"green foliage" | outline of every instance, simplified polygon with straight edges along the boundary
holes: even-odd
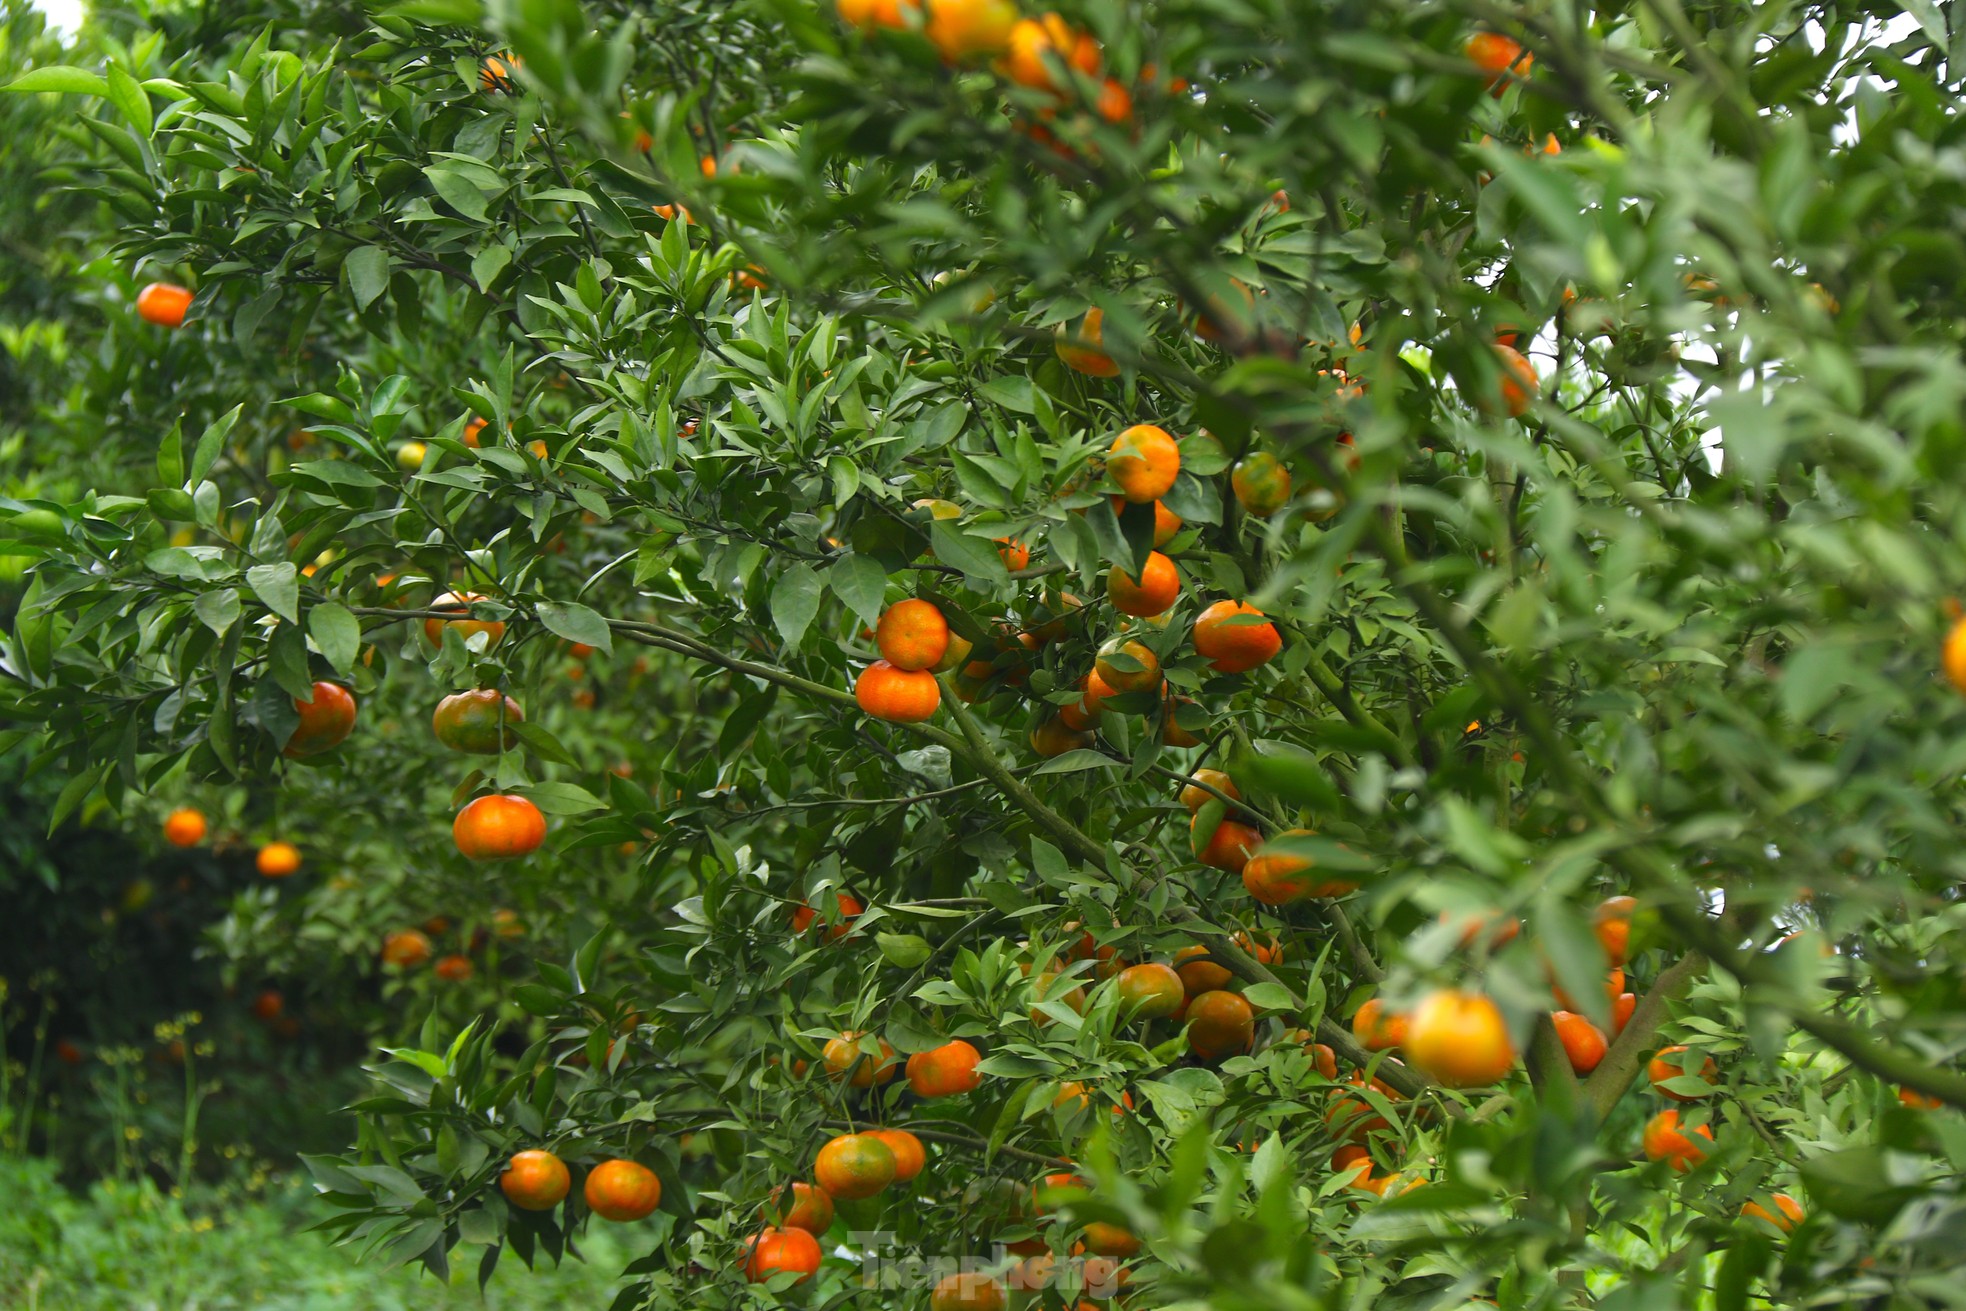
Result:
[[[1962,524],[1958,90],[1948,21],[1921,4],[1887,29],[1856,3],[1520,5],[1275,0],[1065,5],[1098,45],[1099,75],[944,63],[918,30],[855,32],[802,2],[529,3],[308,11],[238,33],[120,18],[68,65],[37,64],[7,102],[64,94],[80,116],[44,172],[83,216],[64,240],[89,347],[39,386],[19,431],[93,465],[83,482],[19,480],[0,501],[0,548],[33,562],[0,662],[7,740],[62,783],[53,823],[143,826],[195,801],[228,845],[298,840],[305,871],[237,894],[210,937],[230,968],[380,992],[374,1084],[347,1152],[308,1158],[331,1230],[367,1255],[450,1277],[453,1252],[558,1258],[590,1228],[578,1182],[603,1158],[633,1156],[664,1182],[615,1306],[748,1305],[771,1295],[738,1273],[761,1203],[837,1131],[906,1117],[931,1158],[907,1203],[844,1202],[828,1248],[882,1227],[911,1256],[970,1256],[1119,1223],[1145,1242],[1131,1285],[1146,1306],[1570,1305],[1928,1304],[1957,1267],[1958,1119],[1897,1104],[1893,1084],[1966,1108],[1958,1035],[1959,691],[1937,676]],[[1397,1011],[1444,985],[1493,997],[1527,1065],[1491,1091],[1450,1092],[1345,1028],[1368,996]],[[1257,1014],[1252,1050],[1205,1061],[1176,1021],[1131,1022],[1101,964],[1201,949]],[[971,650],[924,723],[870,719],[853,694],[880,614],[906,596],[932,601]],[[1184,437],[1161,550],[1183,583],[1164,620],[1127,620],[1105,599],[1115,576],[1145,577],[1158,515],[1112,502],[1105,447],[1141,421]],[[982,1088],[950,1100],[826,1079],[825,1043],[848,1031],[862,1064],[964,1038],[985,1050]],[[485,791],[526,796],[551,820],[548,847],[515,865],[468,864],[445,820]],[[439,696],[497,686],[524,707],[511,750],[461,760],[423,728]],[[1114,694],[1070,737],[1095,651],[1122,632],[1151,651],[1167,690]],[[1274,908],[1247,895],[1231,823],[1317,870],[1319,890]],[[575,1193],[553,1212],[514,1210],[496,1182],[513,1151],[546,1146],[574,1166]],[[348,744],[304,761],[282,754],[317,680],[346,684],[361,706]],[[1665,1092],[1715,1138],[1692,1174],[1633,1159]],[[1228,598],[1263,610],[1217,631],[1231,645],[1276,626],[1277,657],[1245,671],[1196,648],[1203,607]],[[1581,1083],[1544,1016],[1557,1004],[1610,1031],[1627,987],[1637,1010]],[[475,973],[372,961],[382,938],[440,916],[437,952]],[[1631,1093],[1645,1055],[1672,1038],[1723,1067]],[[1289,501],[1245,509],[1226,472],[1256,454],[1289,471]],[[196,289],[183,328],[144,323],[128,307],[153,277]],[[1521,37],[1536,60],[1495,81],[1464,50],[1477,29]],[[1591,913],[1610,894],[1637,897],[1628,960],[1607,959]],[[1024,1204],[1034,1176],[1075,1166],[1088,1184],[1042,1224]],[[1740,1213],[1779,1188],[1802,1192],[1811,1217],[1789,1237]],[[1377,1201],[1331,1162],[1366,1115]],[[1174,802],[1192,770],[1226,761],[1243,794]],[[812,1293],[847,1297],[855,1274],[832,1260]]]

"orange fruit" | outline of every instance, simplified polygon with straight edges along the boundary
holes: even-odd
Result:
[[[931,672],[942,673],[960,668],[967,663],[975,645],[968,639],[952,632],[949,636],[948,645],[943,657],[930,667]]]
[[[1180,802],[1193,814],[1199,812],[1204,805],[1218,798],[1198,784],[1203,784],[1234,800],[1241,801],[1241,795],[1230,776],[1223,771],[1210,768],[1197,769],[1190,777],[1193,781],[1184,786],[1179,795]]]
[[[1191,732],[1181,727],[1176,717],[1177,711],[1181,706],[1191,706],[1195,704],[1191,699],[1169,695],[1164,701],[1161,720],[1162,738],[1164,744],[1179,747],[1191,747],[1200,745],[1202,739]]]
[[[1897,1092],[1897,1098],[1903,1106],[1916,1110],[1937,1110],[1943,1105],[1941,1099],[1901,1086]]]
[[[1356,1040],[1369,1051],[1382,1051],[1396,1049],[1406,1044],[1409,1029],[1408,1018],[1405,1014],[1387,1011],[1383,1000],[1375,997],[1363,1003],[1353,1017],[1351,1028]]]
[[[524,721],[523,712],[516,701],[494,689],[485,688],[460,692],[441,699],[432,716],[433,732],[440,743],[450,749],[464,753],[494,755],[517,746],[520,741],[512,725]]]
[[[347,689],[336,683],[317,680],[312,686],[310,697],[305,700],[295,696],[293,703],[300,719],[282,753],[291,758],[307,758],[322,754],[336,747],[350,735],[358,713],[356,701]]]
[[[1710,1142],[1714,1139],[1711,1130],[1705,1125],[1694,1126],[1691,1130],[1683,1131],[1679,1128],[1680,1113],[1669,1108],[1658,1113],[1646,1124],[1642,1138],[1643,1151],[1649,1160],[1669,1162],[1673,1171],[1683,1173],[1705,1158],[1705,1150],[1693,1141],[1692,1135],[1700,1135]]]
[[[849,932],[853,921],[865,909],[858,899],[847,893],[834,893],[834,911],[829,920],[826,936],[828,941],[836,940]],[[803,934],[818,917],[818,912],[808,905],[800,904],[792,912],[792,926],[794,934]]]
[[[1054,350],[1060,361],[1073,370],[1092,376],[1106,378],[1117,376],[1121,369],[1116,361],[1103,351],[1103,310],[1096,307],[1087,310],[1079,326],[1074,330],[1062,322],[1058,327]]]
[[[1255,298],[1247,284],[1238,279],[1230,278],[1228,283],[1242,304],[1238,307],[1226,297],[1218,294],[1206,294],[1204,298],[1207,308],[1196,313],[1192,324],[1195,335],[1206,342],[1219,343],[1229,334],[1224,326],[1225,322],[1236,330],[1235,335],[1239,337],[1247,335],[1247,327],[1255,309]]]
[[[468,448],[477,449],[480,445],[480,435],[486,424],[486,420],[481,417],[473,416],[462,431],[461,442]]]
[[[1326,1125],[1355,1142],[1362,1142],[1368,1135],[1390,1128],[1385,1118],[1376,1112],[1368,1102],[1352,1095],[1342,1095],[1333,1099],[1325,1115]],[[1371,1090],[1393,1101],[1402,1100],[1390,1087],[1374,1078],[1370,1083]],[[1356,1087],[1366,1087],[1367,1082],[1363,1073],[1355,1071],[1347,1082]]]
[[[1158,690],[1162,681],[1159,661],[1150,648],[1139,642],[1115,638],[1100,647],[1093,673],[1114,693],[1122,694]],[[1124,655],[1136,668],[1122,669],[1116,659]]]
[[[1487,940],[1486,949],[1492,952],[1512,941],[1520,934],[1521,922],[1513,917],[1502,917],[1498,912],[1490,910],[1476,910],[1459,915],[1458,922],[1462,929],[1459,945],[1464,949],[1470,949],[1485,936]],[[1439,918],[1442,925],[1454,922],[1456,918],[1452,912],[1442,911]]]
[[[903,9],[911,13],[919,7],[913,0],[838,0],[837,9],[842,20],[850,26],[865,30],[880,27],[898,29],[906,26],[907,20]],[[714,160],[705,159],[705,174],[714,176]]]
[[[801,1228],[767,1228],[746,1240],[745,1276],[749,1283],[762,1283],[783,1272],[796,1271],[800,1277],[794,1283],[804,1283],[820,1267],[823,1253],[815,1236]]]
[[[821,1188],[802,1182],[793,1182],[777,1190],[760,1213],[778,1225],[803,1230],[815,1236],[825,1233],[832,1223],[835,1209],[832,1198]]]
[[[1557,1011],[1552,1014],[1553,1025],[1574,1073],[1585,1076],[1595,1069],[1602,1060],[1608,1048],[1608,1042],[1604,1033],[1583,1016],[1569,1011]]]
[[[1314,863],[1311,859],[1282,850],[1273,850],[1268,842],[1255,852],[1243,868],[1242,877],[1245,889],[1259,903],[1271,906],[1283,905],[1310,897],[1338,897],[1357,889],[1356,881],[1313,876]],[[1310,830],[1298,828],[1285,831],[1274,836],[1282,839],[1314,836]]]
[[[1203,816],[1197,814],[1191,821],[1191,836],[1199,862],[1206,866],[1240,874],[1245,867],[1251,854],[1261,843],[1260,833],[1249,826],[1233,820],[1222,820],[1205,839],[1200,827]]]
[[[516,92],[515,74],[522,60],[510,51],[499,55],[487,57],[482,63],[480,73],[480,85],[487,93]]]
[[[1141,1248],[1140,1240],[1129,1230],[1121,1226],[1103,1222],[1093,1221],[1086,1224],[1083,1229],[1083,1244],[1086,1250],[1102,1256],[1124,1259],[1135,1255]]]
[[[1614,896],[1603,902],[1594,913],[1593,930],[1611,965],[1615,967],[1623,966],[1627,960],[1631,922],[1637,904],[1635,898],[1628,896]]]
[[[1107,574],[1107,593],[1114,608],[1126,614],[1142,617],[1161,615],[1173,605],[1179,593],[1180,584],[1178,572],[1172,560],[1156,550],[1150,553],[1138,581],[1119,566],[1109,568]]]
[[[1253,452],[1236,463],[1231,474],[1232,491],[1245,513],[1256,518],[1268,518],[1290,501],[1292,480],[1288,470],[1277,457],[1266,452]]]
[[[1953,625],[1945,638],[1942,650],[1942,666],[1946,677],[1957,690],[1966,694],[1966,618],[1962,618]]]
[[[1031,549],[1023,543],[1006,537],[993,539],[998,544],[1000,556],[1006,568],[1013,572],[1025,569],[1030,565]]]
[[[821,1148],[815,1161],[814,1176],[820,1187],[833,1197],[850,1200],[870,1197],[882,1191],[895,1181],[898,1165],[892,1148],[870,1134],[846,1134],[834,1138]]]
[[[1260,939],[1245,931],[1239,931],[1232,936],[1232,942],[1259,963],[1266,966],[1280,962],[1284,955],[1284,946],[1273,933]]]
[[[1056,975],[1050,972],[1042,972],[1031,980],[1031,998],[1034,1003],[1049,1001],[1060,1003],[1076,1013],[1083,1013],[1085,998],[1084,988],[1073,981],[1067,980],[1068,988],[1062,987]],[[1029,1009],[1029,1017],[1034,1025],[1042,1028],[1051,1022],[1051,1017],[1034,1005]]]
[[[1154,504],[1154,522],[1153,545],[1157,548],[1164,546],[1179,533],[1183,525],[1182,519],[1166,507],[1162,501],[1156,500]],[[1116,514],[1122,513],[1128,502],[1124,496],[1110,496],[1109,501]]]
[[[1046,758],[1054,758],[1072,750],[1090,747],[1093,740],[1090,733],[1072,729],[1062,716],[1044,720],[1031,730],[1029,741],[1034,753]]]
[[[1194,650],[1211,661],[1212,668],[1225,673],[1243,673],[1258,667],[1273,658],[1281,649],[1281,637],[1273,623],[1229,622],[1236,619],[1263,618],[1263,612],[1243,602],[1224,600],[1208,606],[1196,620],[1193,631]]]
[[[1109,446],[1106,464],[1107,473],[1120,488],[1124,499],[1136,505],[1156,502],[1173,487],[1180,467],[1180,451],[1172,437],[1157,425],[1139,424],[1125,429]]]
[[[901,723],[919,722],[931,718],[940,705],[940,689],[934,675],[926,670],[903,670],[884,660],[878,660],[864,669],[854,684],[856,701],[867,714],[874,718]]]
[[[995,1278],[979,1272],[959,1272],[947,1275],[936,1284],[931,1292],[930,1311],[1002,1311],[1006,1304],[1005,1289]]]
[[[570,1174],[566,1165],[553,1153],[535,1148],[519,1152],[512,1156],[499,1176],[500,1190],[513,1206],[529,1211],[547,1211],[558,1205],[570,1190]]]
[[[1622,1032],[1635,1010],[1637,1002],[1635,994],[1625,991],[1612,999],[1612,1033],[1614,1037]]]
[[[1241,994],[1218,990],[1203,993],[1192,1000],[1188,1008],[1188,1040],[1191,1050],[1204,1060],[1214,1061],[1247,1051],[1254,1039],[1254,1012],[1250,1004]]]
[[[472,977],[475,972],[475,966],[468,956],[454,953],[439,958],[432,968],[437,977],[447,982],[462,982]]]
[[[923,32],[947,61],[953,63],[981,55],[998,55],[1008,48],[1011,32],[1019,17],[1013,0],[926,0],[928,18]]]
[[[905,1183],[911,1181],[920,1174],[926,1163],[925,1149],[919,1138],[905,1130],[890,1128],[869,1129],[869,1134],[887,1146],[895,1158],[896,1164],[895,1183]]]
[[[546,821],[536,806],[525,798],[503,794],[494,794],[475,798],[456,814],[453,826],[454,841],[459,851],[469,859],[482,862],[518,859],[538,849],[546,834]]]
[[[1699,1100],[1705,1093],[1677,1093],[1662,1086],[1667,1080],[1691,1073],[1683,1068],[1679,1060],[1669,1059],[1687,1051],[1688,1047],[1682,1044],[1661,1048],[1647,1063],[1647,1075],[1655,1091],[1668,1099],[1684,1103]],[[1717,1067],[1711,1057],[1706,1057],[1696,1077],[1711,1083]]]
[[[1116,986],[1121,1013],[1132,1018],[1147,1020],[1168,1017],[1179,1012],[1187,997],[1185,986],[1176,971],[1166,964],[1148,963],[1126,967],[1118,973]]]
[[[1327,1079],[1335,1080],[1337,1076],[1335,1053],[1332,1048],[1324,1044],[1315,1042],[1313,1033],[1307,1029],[1298,1028],[1286,1031],[1282,1041],[1294,1042],[1302,1046],[1304,1050],[1312,1056],[1314,1068]]]
[[[1191,999],[1208,992],[1228,989],[1236,977],[1225,967],[1206,958],[1209,951],[1207,945],[1197,944],[1176,951],[1174,958],[1176,974],[1182,983],[1186,996]]]
[[[1063,89],[1053,70],[1054,62],[1090,76],[1099,73],[1101,52],[1097,41],[1088,34],[1076,30],[1055,12],[1038,19],[1019,19],[1008,32],[1008,49],[1002,64],[1004,75],[1018,85],[1059,94]]]
[[[645,1166],[623,1159],[612,1159],[602,1163],[589,1172],[582,1192],[589,1209],[603,1219],[614,1222],[631,1222],[640,1220],[653,1213],[659,1204],[662,1190],[659,1178]]]
[[[284,1012],[284,999],[281,993],[274,989],[269,988],[261,991],[255,998],[251,1008],[255,1017],[263,1021],[269,1022],[279,1019]]]
[[[1505,1077],[1515,1064],[1515,1052],[1499,1009],[1487,996],[1444,988],[1427,995],[1408,1017],[1408,1035],[1403,1045],[1407,1058],[1424,1072],[1447,1087],[1462,1088],[1489,1085]]]
[[[193,847],[203,840],[207,831],[207,821],[200,811],[188,807],[174,810],[168,814],[162,825],[163,836],[170,845],[181,848]]]
[[[1518,350],[1497,344],[1492,347],[1504,371],[1499,391],[1509,417],[1519,417],[1526,412],[1540,385],[1534,366]]]
[[[384,963],[406,969],[419,967],[430,959],[433,949],[430,939],[418,929],[405,929],[389,932],[384,938],[380,956]]]
[[[155,282],[144,286],[138,293],[135,304],[139,317],[152,324],[174,329],[181,327],[194,295],[189,289],[174,284]]]
[[[957,1095],[974,1090],[982,1082],[976,1068],[981,1059],[979,1051],[969,1043],[958,1038],[931,1050],[910,1055],[906,1063],[906,1078],[917,1096],[930,1099]]]
[[[1776,1205],[1779,1215],[1772,1214],[1757,1202],[1751,1201],[1744,1205],[1742,1212],[1743,1218],[1758,1218],[1772,1224],[1784,1233],[1792,1231],[1805,1217],[1805,1210],[1792,1196],[1776,1192],[1771,1199]]]
[[[499,644],[505,630],[505,622],[496,620],[477,620],[466,617],[457,619],[426,618],[423,625],[426,638],[434,645],[441,645],[444,629],[448,627],[456,630],[461,638],[467,640],[481,633],[485,635],[484,650],[488,651]],[[470,603],[486,599],[479,595],[465,592],[439,594],[430,604],[429,609],[437,611],[454,611],[464,615]]]
[[[826,1043],[821,1057],[830,1077],[836,1080],[848,1078],[848,1071],[852,1070],[850,1086],[861,1088],[871,1087],[877,1082],[884,1084],[892,1080],[899,1071],[894,1049],[884,1040],[877,1040],[879,1053],[878,1057],[863,1052],[859,1044],[860,1032],[845,1031]]]
[[[898,669],[911,672],[931,669],[943,660],[949,645],[950,632],[948,623],[938,608],[930,602],[910,597],[889,607],[881,616],[876,631],[876,641],[883,659]]]
[[[1465,56],[1481,71],[1490,75],[1490,85],[1495,86],[1497,95],[1507,85],[1501,80],[1504,72],[1512,72],[1519,77],[1526,77],[1533,65],[1534,54],[1524,54],[1521,44],[1512,38],[1494,32],[1477,32],[1469,38],[1464,47]]]

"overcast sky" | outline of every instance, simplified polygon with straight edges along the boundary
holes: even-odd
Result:
[[[34,0],[35,6],[43,11],[49,18],[52,25],[72,31],[79,24],[84,0]]]

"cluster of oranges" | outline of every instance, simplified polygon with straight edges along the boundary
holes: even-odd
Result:
[[[589,1169],[581,1192],[589,1209],[604,1220],[623,1223],[638,1221],[653,1213],[659,1205],[663,1191],[659,1177],[647,1167],[625,1158],[609,1158]],[[550,1150],[532,1149],[518,1152],[509,1159],[499,1177],[501,1191],[512,1205],[526,1211],[548,1211],[559,1205],[571,1190],[571,1173],[565,1162]]]

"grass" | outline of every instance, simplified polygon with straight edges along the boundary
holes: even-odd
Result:
[[[590,1260],[529,1272],[508,1253],[480,1300],[475,1284],[476,1248],[453,1251],[453,1283],[442,1285],[416,1267],[386,1271],[304,1228],[322,1215],[297,1179],[253,1200],[211,1192],[181,1202],[147,1183],[99,1182],[85,1194],[71,1193],[56,1180],[51,1162],[0,1155],[0,1305],[12,1311],[405,1311],[470,1307],[496,1311],[536,1311],[607,1307],[624,1264],[642,1254],[629,1231],[619,1234],[594,1227],[581,1245]]]

